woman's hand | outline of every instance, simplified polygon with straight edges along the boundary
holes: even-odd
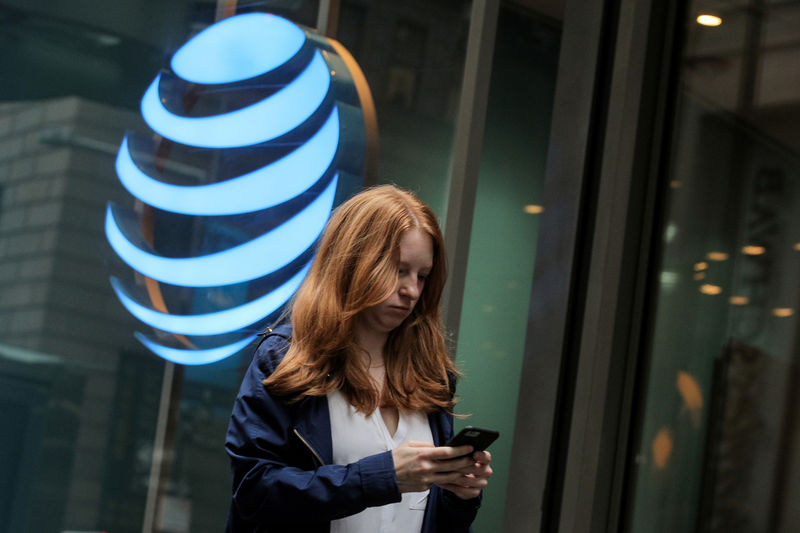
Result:
[[[472,446],[449,447],[445,446],[435,447],[431,442],[407,441],[391,451],[392,453],[398,486],[401,493],[410,492],[420,492],[428,489],[435,484],[459,494],[449,486],[462,488],[461,493],[466,493],[465,486],[471,486],[477,484],[477,478],[468,477],[475,471],[476,460],[468,455],[472,450]],[[483,486],[486,484],[485,479],[481,479]],[[486,476],[491,475],[491,468]],[[474,455],[487,452],[476,452]]]
[[[487,451],[479,451],[473,453],[470,459],[470,464],[466,467],[459,470],[461,477],[449,483],[435,483],[442,488],[452,492],[461,499],[469,499],[477,497],[483,488],[487,486],[489,478],[493,472],[490,465],[491,459],[491,454]]]

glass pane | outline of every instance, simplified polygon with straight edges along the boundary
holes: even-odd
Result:
[[[176,370],[168,403],[161,402],[165,363],[142,346],[132,335],[144,327],[121,306],[108,278],[120,269],[119,261],[106,242],[103,225],[108,201],[130,208],[136,204],[117,179],[114,160],[126,130],[152,135],[140,117],[139,101],[152,80],[180,45],[216,18],[217,1],[146,2],[137,0],[52,2],[47,0],[8,0],[0,8],[0,69],[5,83],[0,84],[0,421],[0,531],[141,531],[145,514],[159,411],[169,423],[165,437],[168,470],[162,471],[162,491],[154,507],[156,531],[219,532],[225,523],[230,495],[230,473],[223,445],[230,409],[240,382],[239,367],[250,361],[250,351],[209,367]],[[277,12],[305,24],[315,24],[318,1],[248,3],[245,9]],[[174,235],[160,235],[170,254],[180,256],[187,226],[173,225]],[[222,229],[207,232],[205,246],[218,246],[231,236]],[[200,310],[209,302],[196,301],[191,309]]]
[[[448,177],[457,108],[460,97],[468,31],[471,0],[434,0],[414,2],[399,2],[387,0],[343,0],[341,6],[337,38],[352,54],[363,70],[375,101],[380,139],[378,171],[378,182],[392,183],[414,191],[444,220],[449,184]]]
[[[800,297],[800,63],[795,21],[800,13],[794,4],[765,2],[754,9],[744,2],[695,2],[691,5],[682,72],[682,83],[674,127],[660,277],[648,374],[642,402],[641,437],[635,457],[635,474],[630,529],[637,532],[684,531],[787,532],[800,529],[800,512],[796,504],[800,495],[800,390],[798,316]],[[722,24],[704,27],[694,18],[711,6]]]
[[[492,446],[494,473],[475,524],[476,531],[497,531],[502,523],[525,338],[540,214],[542,210],[542,195],[561,28],[556,22],[530,11],[524,11],[510,3],[503,3],[500,10],[491,76],[484,143],[481,159],[458,344],[457,361],[464,374],[458,390],[461,400],[456,411],[471,414],[470,419],[457,421],[457,425],[472,424],[500,430],[501,438]]]

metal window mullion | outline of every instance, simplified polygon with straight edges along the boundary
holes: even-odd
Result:
[[[514,433],[503,531],[512,533],[552,531],[558,522],[559,491],[561,474],[562,417],[569,417],[569,402],[563,401],[571,387],[564,384],[570,380],[569,362],[575,317],[581,295],[576,283],[581,266],[581,252],[586,238],[588,182],[593,164],[590,154],[596,140],[598,101],[602,99],[602,73],[606,60],[604,23],[606,7],[603,2],[567,2],[564,17],[546,169],[543,201],[545,209],[540,223],[523,362]]]
[[[338,23],[341,4],[340,0],[320,0],[318,5],[317,24],[317,31],[322,35],[335,39],[338,32]]]
[[[159,501],[163,494],[162,480],[165,476],[165,460],[167,456],[167,439],[168,427],[172,421],[170,414],[173,408],[172,404],[175,369],[175,363],[166,361],[164,368],[153,448],[145,502],[145,508],[142,526],[142,533],[149,533],[160,530],[157,523]]]
[[[444,230],[449,277],[443,296],[444,324],[453,341],[457,341],[461,315],[478,178],[484,133],[493,55],[500,0],[473,0],[471,11],[469,31],[461,95],[456,123],[450,171],[450,183]]]
[[[655,223],[658,171],[666,116],[665,105],[671,82],[672,40],[678,7],[662,4],[656,1],[622,0],[618,16],[615,51],[601,159],[597,203],[580,342],[560,515],[560,532],[581,532],[618,531],[624,480],[628,454],[627,448],[638,355],[644,323],[644,302],[647,297],[652,229]]]
[[[637,90],[642,67],[638,57],[644,51],[634,49],[631,44],[633,29],[626,16],[633,6],[627,5],[621,10],[614,66],[601,166],[587,290],[582,327],[563,491],[558,531],[567,532],[590,531],[602,511],[594,490],[600,485],[599,476],[608,474],[601,460],[602,448],[608,440],[602,434],[609,426],[608,416],[614,416],[605,410],[609,383],[614,333],[620,313],[619,292],[620,288],[625,229],[632,173],[631,134],[636,131],[639,97]],[[649,10],[649,4],[639,5],[640,10]]]

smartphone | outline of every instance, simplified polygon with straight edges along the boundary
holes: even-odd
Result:
[[[473,426],[466,426],[445,445],[452,447],[466,445],[472,445],[475,451],[484,451],[493,442],[499,437],[499,431]]]

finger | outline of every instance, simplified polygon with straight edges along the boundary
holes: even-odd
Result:
[[[471,456],[468,466],[473,468],[472,472],[483,472],[487,469],[490,473],[492,469],[489,462],[477,461]]]
[[[477,488],[468,488],[455,484],[446,484],[442,485],[438,485],[443,489],[447,490],[453,493],[457,496],[462,499],[470,499],[478,497],[481,493],[481,489]]]
[[[481,465],[468,456],[464,458],[451,459],[439,462],[448,469],[445,471],[456,471],[465,474],[471,474],[481,470]]]
[[[422,441],[416,441],[410,440],[405,442],[401,444],[409,447],[426,448],[433,448],[436,446],[432,442]]]
[[[434,470],[438,472],[461,472],[474,466],[477,465],[469,455],[454,458],[436,459],[427,458],[435,465]]]
[[[462,467],[457,469],[457,471],[464,475],[474,475],[482,474],[486,471],[483,466],[477,463],[471,461]],[[489,477],[484,475],[483,477]]]
[[[446,459],[457,458],[467,455],[467,456],[473,451],[473,447],[470,444],[456,447],[444,446],[436,447],[434,452],[428,457],[440,460]]]
[[[476,477],[471,475],[465,475],[453,480],[447,482],[448,484],[461,487],[471,489],[481,489],[485,488],[488,484],[488,479]]]
[[[454,492],[469,490],[478,493],[481,489],[477,487],[467,487],[459,483],[437,483],[436,486]]]
[[[487,465],[483,465],[475,468],[470,474],[477,478],[488,479],[493,474],[493,470]]]
[[[464,485],[469,486],[470,481],[465,481],[465,476],[459,472],[447,472],[443,473],[439,472],[432,475],[429,479],[431,483],[439,486],[446,485],[451,485],[463,487]]]
[[[467,467],[460,470],[466,474],[470,474],[474,475],[478,477],[483,477],[487,478],[491,476],[494,471],[488,463],[477,462],[473,462]]]
[[[487,451],[477,451],[472,454],[472,457],[476,462],[484,464],[489,464],[491,461],[491,453]]]
[[[436,485],[453,491],[458,490],[469,490],[473,491],[477,495],[481,491],[486,488],[486,480],[483,480],[483,483],[475,483],[471,485],[465,485],[462,483],[447,483],[440,485],[438,482]]]
[[[427,458],[422,458],[418,465],[418,471],[433,475],[452,475],[456,478],[470,472],[473,464],[470,458],[463,459],[431,460]]]

